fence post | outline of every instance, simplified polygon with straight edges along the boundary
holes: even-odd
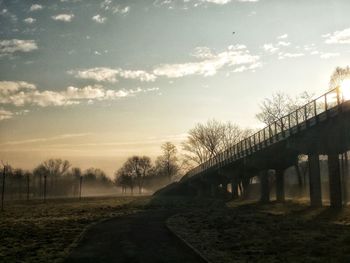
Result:
[[[4,209],[4,201],[5,185],[6,169],[6,165],[3,164],[3,171],[2,186],[1,201],[1,211],[5,210]]]

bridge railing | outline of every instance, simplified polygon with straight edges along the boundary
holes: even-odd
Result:
[[[191,170],[187,175],[192,176],[212,168],[218,168],[225,165],[230,162],[240,159],[288,137],[293,134],[312,126],[328,117],[328,113],[332,113],[337,107],[346,100],[350,99],[346,97],[343,91],[339,88],[335,88],[319,97],[296,109],[288,114],[277,120],[250,136],[244,139],[232,146],[228,148]]]

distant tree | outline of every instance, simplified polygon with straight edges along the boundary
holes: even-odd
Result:
[[[47,176],[51,177],[50,178],[51,185],[50,190],[51,188],[51,193],[57,194],[58,189],[54,190],[55,183],[57,187],[58,176],[59,177],[63,175],[64,175],[68,172],[70,165],[69,161],[60,159],[51,159],[47,160],[42,163],[42,167],[39,168],[41,169],[45,169],[43,175],[44,173],[44,200],[46,200],[47,192]]]
[[[111,181],[103,170],[95,168],[89,168],[84,172],[83,177],[84,182],[85,182],[88,184],[98,184],[101,186],[110,186],[112,185],[112,181]]]
[[[23,170],[18,168],[19,169],[14,169],[12,175],[12,179],[16,182],[17,186],[16,192],[15,189],[12,189],[12,190],[14,193],[17,192],[18,196],[19,199],[23,199],[22,198],[23,191],[22,186],[24,176],[24,172]]]
[[[156,169],[166,176],[169,182],[171,181],[173,176],[175,176],[178,172],[180,168],[178,164],[177,151],[177,149],[175,145],[170,142],[165,142],[161,147],[162,151],[162,155],[157,158],[156,163]]]
[[[43,189],[43,181],[44,177],[46,177],[48,171],[46,169],[43,164],[41,164],[34,168],[33,173],[34,177],[39,178],[38,192],[37,192],[40,197],[42,197],[44,192]]]
[[[114,181],[115,185],[120,186],[122,189],[122,194],[126,194],[126,190],[129,186],[131,193],[133,193],[133,179],[132,177],[125,168],[126,167],[122,167],[115,173],[115,177]]]
[[[142,189],[145,179],[148,175],[151,168],[151,160],[149,157],[145,156],[133,156],[129,158],[117,172],[116,175],[117,177],[115,181],[119,184],[121,182],[117,180],[118,177],[123,176],[119,180],[123,179],[122,183],[127,177],[129,181],[130,179],[130,187],[132,192],[133,190],[134,184],[135,182],[138,187],[139,193],[140,195],[142,193]]]
[[[329,87],[331,89],[333,89],[341,85],[341,82],[346,79],[350,79],[350,67],[348,66],[347,66],[343,68],[341,67],[336,67],[336,68],[333,72],[330,78]]]

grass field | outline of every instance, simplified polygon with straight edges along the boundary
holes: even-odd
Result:
[[[275,203],[267,205],[234,203],[229,203],[226,208],[222,209],[197,210],[186,214],[180,214],[168,219],[167,224],[184,239],[197,249],[212,262],[350,262],[350,209],[346,208],[342,211],[335,211],[328,208],[312,209],[302,204],[288,202],[284,205]]]
[[[41,201],[17,202],[13,201],[5,204],[5,211],[0,213],[0,262],[60,262],[70,250],[84,230],[89,225],[100,220],[114,216],[119,216],[137,211],[139,204],[147,203],[147,197],[99,197],[97,198],[84,198],[80,201],[76,199],[64,199],[48,200],[45,204]]]

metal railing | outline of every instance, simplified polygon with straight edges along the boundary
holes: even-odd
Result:
[[[336,88],[315,99],[277,120],[271,123],[271,124],[223,151],[188,172],[188,176],[193,176],[211,168],[219,168],[244,157],[252,154],[286,138],[316,124],[320,121],[327,119],[337,108],[341,104],[345,101],[350,99],[350,97],[344,96],[346,94],[339,89],[341,88]]]

